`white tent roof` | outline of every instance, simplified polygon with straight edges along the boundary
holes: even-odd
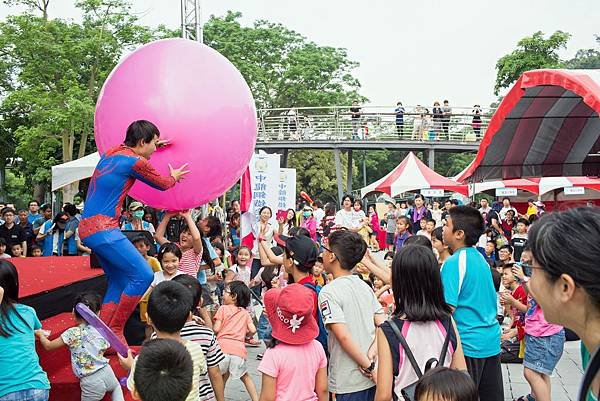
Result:
[[[96,152],[79,159],[58,165],[52,167],[52,191],[55,191],[67,185],[80,180],[91,177],[97,164],[100,159],[99,153]]]

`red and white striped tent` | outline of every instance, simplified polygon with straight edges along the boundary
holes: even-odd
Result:
[[[592,177],[532,177],[530,178],[508,179],[469,183],[469,196],[479,193],[502,188],[514,188],[520,190],[529,192],[540,196],[553,191],[558,190],[562,191],[566,188],[585,188],[600,191],[600,178]],[[454,179],[459,182],[461,178],[470,167],[469,165],[465,170],[457,175]]]
[[[461,177],[460,181],[477,182],[516,178],[539,177],[599,176],[600,170],[600,70],[558,70],[542,69],[525,72],[517,81],[504,98],[492,118],[484,136],[474,162]]]
[[[361,196],[363,197],[370,193],[377,192],[385,193],[393,197],[394,196],[407,192],[425,189],[442,189],[467,195],[468,191],[467,185],[459,183],[449,178],[444,177],[432,170],[419,159],[411,151],[404,160],[393,170],[385,176],[377,181],[361,189]]]

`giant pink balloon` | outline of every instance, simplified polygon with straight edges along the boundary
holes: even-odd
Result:
[[[157,150],[152,156],[151,163],[160,173],[167,175],[169,162],[175,169],[186,162],[190,171],[182,181],[167,191],[156,190],[138,180],[129,193],[132,197],[154,207],[172,210],[181,210],[196,207],[220,196],[240,178],[249,162],[255,146],[257,129],[255,104],[249,88],[239,71],[224,57],[214,50],[195,41],[180,39],[168,39],[150,43],[138,49],[129,55],[113,70],[103,86],[97,104],[95,116],[95,141],[101,154],[112,147],[123,143],[128,125],[135,120],[144,119],[151,121],[160,129],[162,139],[169,139],[171,143],[167,148]]]

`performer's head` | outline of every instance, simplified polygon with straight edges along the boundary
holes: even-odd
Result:
[[[157,145],[160,135],[158,128],[152,123],[146,120],[137,120],[130,124],[127,130],[124,145],[133,149],[138,154],[148,159],[156,151]]]

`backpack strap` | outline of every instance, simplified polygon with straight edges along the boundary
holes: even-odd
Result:
[[[416,361],[413,354],[404,337],[398,327],[393,318],[388,320],[391,328],[398,339],[404,350],[406,355],[419,379],[423,376],[423,374]]]
[[[588,367],[585,372],[579,392],[578,401],[586,401],[588,393],[590,390],[594,379],[600,369],[600,350],[597,350],[592,358],[589,363]]]

